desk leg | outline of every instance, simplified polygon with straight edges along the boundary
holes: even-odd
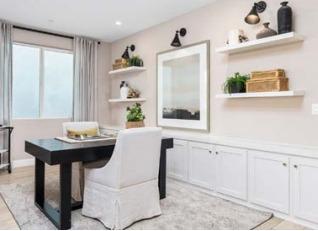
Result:
[[[42,208],[43,208],[44,204],[44,193],[45,175],[45,163],[38,159],[35,159],[35,203]]]
[[[160,163],[159,170],[159,176],[158,183],[160,195],[160,199],[164,199],[166,196],[166,149],[161,147]]]
[[[72,208],[71,199],[72,169],[72,163],[68,163],[66,164],[61,164],[60,167],[60,229],[70,229],[71,227],[71,214]]]

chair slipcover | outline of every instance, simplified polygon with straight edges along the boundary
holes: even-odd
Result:
[[[139,220],[153,217],[161,214],[159,199],[158,179],[161,141],[161,128],[138,128],[134,129],[120,130],[113,154],[107,165],[102,168],[96,169],[85,169],[85,180],[84,201],[82,214],[86,216],[99,219],[107,228],[114,229],[122,229]]]

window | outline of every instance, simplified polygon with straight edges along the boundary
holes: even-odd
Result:
[[[13,119],[26,118],[69,118],[72,116],[73,94],[73,54],[68,51],[28,45],[14,44],[13,47],[13,100],[12,105],[13,115]]]

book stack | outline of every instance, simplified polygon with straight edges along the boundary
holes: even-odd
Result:
[[[261,71],[256,71],[251,73],[251,78],[246,83],[246,88],[247,92],[272,92],[283,91],[287,91],[289,90],[288,83],[288,78],[287,78],[284,70],[280,69],[275,69],[277,70]]]
[[[128,63],[126,59],[120,58],[122,59],[116,59],[114,64],[111,66],[113,66],[113,70],[117,70],[119,69],[126,68],[128,67]]]

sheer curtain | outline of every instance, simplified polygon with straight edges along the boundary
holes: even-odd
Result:
[[[74,94],[73,117],[73,121],[97,121],[97,54],[97,50],[98,42],[97,41],[81,37],[75,37],[74,40]],[[73,163],[72,170],[72,197],[77,201],[82,201],[84,186],[84,171],[82,163],[78,162],[79,163]]]
[[[11,125],[11,115],[12,91],[12,25],[5,23],[0,21],[0,124],[5,125]],[[0,135],[0,149],[7,149],[8,139],[8,135],[4,135],[2,132]],[[3,153],[0,157],[0,161],[1,163],[10,161]]]
[[[75,37],[74,40],[74,121],[97,121],[97,52],[98,42],[94,40],[81,37]]]
[[[1,26],[0,35],[0,95],[0,124],[11,125],[11,111],[12,95],[12,25],[0,21],[0,28]]]

